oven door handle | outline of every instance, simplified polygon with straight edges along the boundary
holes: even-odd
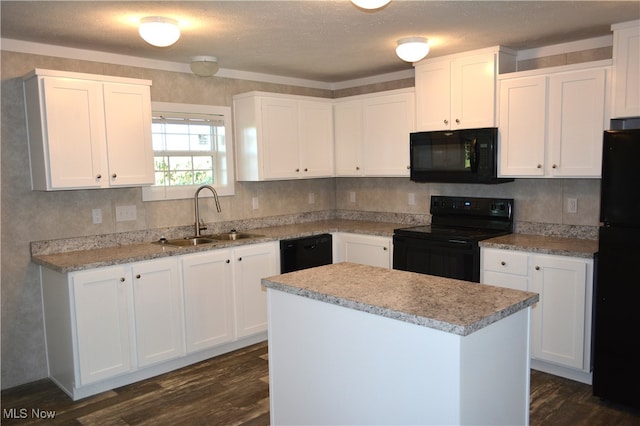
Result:
[[[448,241],[449,243],[462,244],[467,244],[470,242],[468,241],[461,240],[455,239],[449,239]]]

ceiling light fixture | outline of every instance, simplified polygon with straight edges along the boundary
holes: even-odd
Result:
[[[217,58],[213,56],[194,56],[191,61],[190,67],[193,73],[199,76],[204,77],[210,77],[214,75],[218,70],[219,66],[217,62]]]
[[[151,17],[146,17],[141,19],[139,27],[139,34],[146,42],[154,46],[161,47],[166,47],[175,43],[180,37],[180,30],[177,21],[173,19],[159,16],[153,16]]]
[[[396,53],[401,59],[407,62],[416,62],[426,57],[429,52],[429,46],[428,39],[423,37],[407,37],[409,38],[404,38],[397,41]]]
[[[353,4],[363,9],[372,10],[381,8],[386,5],[391,1],[389,0],[351,0]]]

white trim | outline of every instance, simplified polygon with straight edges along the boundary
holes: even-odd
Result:
[[[152,102],[152,111],[160,111],[201,114],[220,115],[224,116],[225,136],[228,152],[226,153],[227,167],[227,185],[222,186],[218,184],[214,185],[218,196],[230,196],[235,195],[235,168],[232,117],[231,107],[225,106],[219,106],[175,103],[167,102]],[[192,198],[198,185],[189,185],[191,186],[175,187],[146,186],[142,188],[142,202]],[[207,192],[202,197],[213,196]]]
[[[81,49],[10,39],[0,38],[0,48],[5,51],[11,51],[23,53],[98,62],[137,67],[192,74],[189,64],[166,61]],[[333,83],[273,75],[220,68],[215,77],[220,77],[245,80],[329,90],[334,90],[396,80],[402,78],[413,78],[413,69],[409,70],[341,82]]]
[[[588,39],[541,47],[532,49],[517,51],[517,58],[518,61],[543,57],[598,48],[603,47],[608,47],[613,45],[613,34],[604,36]]]

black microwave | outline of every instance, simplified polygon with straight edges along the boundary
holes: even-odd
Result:
[[[497,178],[497,150],[498,128],[480,128],[449,131],[433,131],[410,133],[410,180],[417,182],[437,182],[493,184],[514,181],[510,178]]]

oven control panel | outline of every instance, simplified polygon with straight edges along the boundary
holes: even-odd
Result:
[[[433,216],[448,216],[452,215],[459,216],[478,216],[496,218],[501,218],[507,220],[512,220],[514,199],[468,197],[432,196],[430,212]]]

